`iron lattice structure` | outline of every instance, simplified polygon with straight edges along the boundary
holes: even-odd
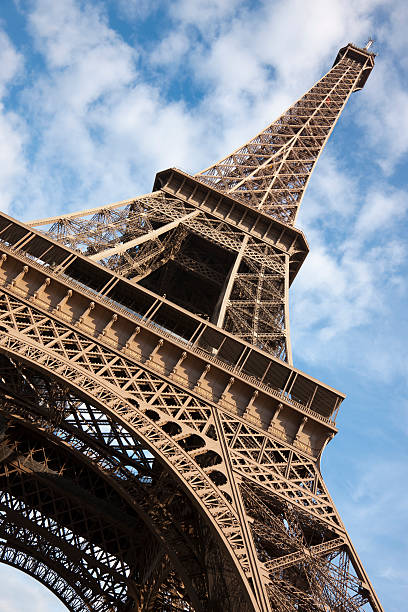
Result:
[[[237,151],[194,177],[173,168],[157,174],[153,193],[104,207],[24,224],[0,213],[0,505],[0,560],[32,575],[53,591],[73,611],[226,611],[333,612],[382,611],[381,607],[326,488],[319,469],[321,453],[336,432],[335,420],[343,395],[292,366],[288,316],[288,289],[309,250],[304,236],[293,224],[312,169],[351,93],[363,86],[374,64],[374,55],[350,44],[341,49],[331,70],[280,118]]]

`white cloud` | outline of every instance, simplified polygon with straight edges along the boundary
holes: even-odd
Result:
[[[25,162],[23,154],[23,149],[25,141],[25,130],[24,121],[14,112],[7,109],[7,97],[14,81],[18,79],[23,69],[23,58],[17,51],[4,31],[0,30],[0,56],[2,60],[0,64],[0,206],[3,211],[7,211],[18,191],[23,173],[25,169]]]
[[[300,227],[313,228],[317,224],[331,227],[343,224],[354,214],[358,204],[359,188],[355,177],[349,170],[345,168],[339,156],[331,149],[330,153],[326,150],[320,158],[305,195],[305,203],[301,205],[296,225]]]
[[[25,127],[22,121],[15,113],[5,111],[3,106],[0,102],[0,209],[7,212],[14,200],[18,195],[24,175],[25,167],[25,160],[23,154],[23,149],[25,141]]]
[[[379,42],[380,52],[380,58],[382,54],[381,50],[383,46],[391,49],[396,59],[407,67],[407,57],[408,43],[405,26],[408,21],[408,6],[405,0],[393,0],[393,3],[382,3],[388,10],[384,11],[382,17],[380,24],[378,26],[375,34]]]
[[[208,33],[208,28],[215,30],[223,26],[223,20],[230,18],[237,10],[241,6],[245,6],[244,0],[208,0],[204,3],[200,0],[179,0],[172,3],[169,9],[170,16],[174,18],[177,22],[195,26],[200,29],[205,29]]]
[[[181,103],[167,103],[163,98],[158,87],[145,83],[138,67],[138,52],[110,28],[103,13],[89,5],[82,9],[74,0],[67,1],[63,6],[47,0],[38,0],[28,17],[33,38],[46,63],[47,70],[31,89],[25,91],[24,100],[41,129],[30,172],[27,176],[30,186],[30,208],[36,206],[38,215],[48,215],[51,207],[81,207],[127,197],[149,189],[156,170],[175,163],[189,167],[200,148],[196,144],[199,131],[191,138],[193,119]]]
[[[384,460],[375,453],[378,448],[378,438],[373,438],[374,445],[371,449],[366,447],[365,459],[351,460],[346,459],[343,463],[343,468],[334,480],[342,491],[341,500],[338,509],[361,559],[386,609],[397,612],[407,595],[408,583],[406,576],[406,561],[408,549],[408,539],[403,528],[408,510],[408,498],[401,490],[401,483],[405,482],[407,474],[403,460],[406,456],[400,454],[400,462],[396,455]]]
[[[44,79],[40,84],[39,94],[42,102],[46,102],[49,94],[48,110],[56,112],[58,108],[55,99],[56,94],[60,95],[59,106],[68,107],[78,112],[83,111],[102,97],[129,84],[136,75],[135,68],[136,52],[119,37],[113,30],[109,28],[103,15],[88,4],[82,11],[74,0],[68,0],[63,4],[56,3],[51,0],[38,0],[35,9],[29,16],[29,24],[35,42],[50,70],[48,80]]]
[[[408,67],[408,40],[406,36],[406,25],[408,18],[408,4],[403,0],[393,0],[393,2],[379,2],[381,13],[374,32],[375,44],[374,51],[378,52],[375,69],[365,88],[365,107],[357,112],[358,122],[366,126],[366,138],[376,152],[373,163],[378,163],[384,172],[391,175],[402,160],[408,149],[406,134],[408,130],[408,97],[406,89],[406,71]]]
[[[371,145],[376,152],[373,162],[378,163],[386,174],[391,174],[408,150],[408,144],[406,136],[408,132],[408,94],[401,79],[394,57],[382,58],[378,57],[372,80],[367,87],[365,108],[358,113],[358,121],[365,126],[368,140]]]
[[[4,31],[0,30],[0,54],[1,58],[0,69],[0,98],[4,97],[8,88],[14,79],[22,69],[23,63],[23,58],[16,50],[9,39],[7,35]]]
[[[123,18],[129,20],[134,20],[145,19],[150,14],[155,12],[163,3],[159,0],[113,0],[120,12]]]
[[[16,610],[29,610],[32,612],[55,612],[59,611],[63,612],[66,608],[58,598],[45,589],[43,585],[16,569],[2,565],[1,570],[2,589],[0,595],[0,609],[4,612],[16,612]]]
[[[390,339],[398,336],[397,329],[399,325],[397,311],[405,298],[406,290],[403,280],[403,267],[407,253],[400,228],[407,211],[407,199],[405,193],[395,189],[391,189],[383,182],[358,198],[355,190],[356,186],[351,178],[351,203],[345,215],[344,210],[337,212],[338,203],[333,196],[331,185],[336,189],[343,181],[342,172],[337,173],[334,165],[330,159],[328,176],[331,180],[318,180],[305,205],[311,208],[311,217],[303,210],[303,217],[307,220],[306,231],[311,247],[311,251],[294,285],[292,297],[292,339],[295,350],[311,361],[320,363],[323,355],[331,355],[335,362],[353,363],[355,347],[350,341],[350,332],[353,331],[356,343],[356,330],[371,330],[372,336],[369,343],[362,341],[359,350],[361,359],[370,370],[385,379],[405,370],[406,366],[402,358],[396,368],[394,357],[395,342]],[[348,202],[343,192],[340,202]],[[347,192],[347,180],[343,185]]]
[[[188,36],[184,30],[179,31],[175,30],[162,40],[153,50],[149,56],[149,62],[153,65],[167,66],[169,69],[178,70],[180,60],[187,54],[190,49],[191,42]]]
[[[75,0],[66,0],[62,3],[56,3],[51,0],[37,0],[32,4],[33,9],[29,14],[29,26],[37,49],[41,52],[49,67],[54,68],[65,68],[81,62],[88,53],[96,49],[101,52],[101,64],[103,65],[106,58],[102,52],[114,50],[118,47],[125,51],[128,47],[115,32],[108,27],[106,18],[102,12],[103,5],[95,6],[89,3],[81,5]]]
[[[359,237],[367,239],[370,235],[374,234],[383,233],[384,231],[397,225],[400,220],[405,216],[408,206],[408,196],[405,192],[395,191],[390,193],[385,190],[383,191],[369,192],[367,199],[360,211],[356,225],[355,232]]]

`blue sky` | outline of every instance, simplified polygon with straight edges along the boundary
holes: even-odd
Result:
[[[273,120],[330,68],[339,47],[350,41],[363,45],[371,34],[376,40],[377,63],[364,89],[352,97],[313,175],[297,223],[305,231],[312,251],[294,283],[291,296],[291,330],[295,365],[348,394],[338,418],[339,433],[326,450],[321,464],[324,477],[386,611],[401,611],[408,601],[407,459],[408,413],[407,390],[407,303],[408,37],[408,5],[405,1],[299,0],[252,2],[240,0],[96,0],[2,0],[0,6],[0,209],[25,220],[117,201],[151,191],[155,172],[174,165],[193,174],[233,150]],[[44,588],[22,574],[0,566],[0,609],[4,612],[27,610],[43,612],[64,608]]]

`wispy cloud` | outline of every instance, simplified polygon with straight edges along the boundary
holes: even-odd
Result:
[[[305,211],[306,230],[311,246],[311,251],[299,277],[295,281],[292,312],[294,327],[293,344],[302,355],[315,362],[320,360],[322,354],[332,354],[334,361],[339,360],[344,364],[352,361],[355,350],[354,343],[350,343],[349,331],[360,328],[371,335],[374,328],[377,332],[371,339],[370,345],[361,345],[360,357],[387,378],[391,372],[396,375],[396,365],[390,370],[394,355],[391,346],[389,321],[394,319],[395,331],[391,333],[391,337],[397,334],[398,321],[395,317],[395,307],[407,297],[402,276],[407,253],[400,222],[406,217],[408,202],[406,193],[381,183],[357,197],[353,181],[343,180],[342,173],[337,173],[329,159],[329,174],[331,181],[317,180],[309,199],[312,215]],[[331,198],[340,184],[346,190],[350,185],[349,198],[343,193],[341,210],[336,212],[339,203]],[[372,350],[374,342],[382,345],[381,366],[373,360]],[[401,372],[406,370],[403,356],[397,369]]]
[[[0,64],[0,205],[3,210],[7,211],[18,192],[21,185],[21,181],[26,165],[23,148],[26,141],[25,120],[15,112],[9,109],[6,103],[13,83],[22,74],[24,61],[22,56],[13,45],[5,32],[0,29],[0,56],[2,60]]]
[[[66,611],[66,607],[60,602],[58,598],[45,590],[44,586],[34,579],[24,575],[17,569],[2,565],[1,570],[1,575],[2,587],[0,595],[0,608],[2,612],[13,612],[29,610],[32,612],[49,612]]]
[[[375,448],[368,451],[365,461],[345,460],[342,474],[337,474],[335,481],[339,482],[339,475],[345,478],[339,509],[342,517],[364,564],[373,568],[370,577],[377,590],[388,594],[386,609],[397,612],[400,604],[408,594],[408,581],[406,573],[406,552],[408,548],[408,538],[404,529],[400,529],[405,523],[408,510],[408,498],[401,493],[401,483],[406,481],[407,475],[406,462],[376,457]]]
[[[160,94],[159,88],[145,81],[138,67],[138,52],[109,27],[104,13],[90,4],[83,9],[73,0],[66,1],[63,7],[48,0],[38,0],[27,17],[30,31],[35,45],[44,60],[46,67],[33,86],[23,90],[23,102],[35,122],[36,136],[34,151],[26,177],[29,193],[21,194],[20,215],[24,206],[37,209],[38,213],[46,215],[51,210],[96,204],[146,191],[151,187],[155,171],[175,162],[185,166],[198,148],[198,134],[193,138],[193,120],[181,102],[168,103]]]

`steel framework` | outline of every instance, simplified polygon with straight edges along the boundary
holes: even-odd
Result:
[[[351,612],[382,609],[319,472],[320,453],[336,433],[335,418],[344,395],[293,367],[289,339],[288,290],[309,250],[305,238],[293,224],[311,172],[351,93],[362,88],[374,64],[374,54],[349,44],[339,52],[331,70],[277,120],[237,151],[193,177],[174,168],[158,173],[153,193],[123,202],[23,224],[0,212],[0,555],[3,562],[23,570],[51,589],[72,611],[254,611]]]

